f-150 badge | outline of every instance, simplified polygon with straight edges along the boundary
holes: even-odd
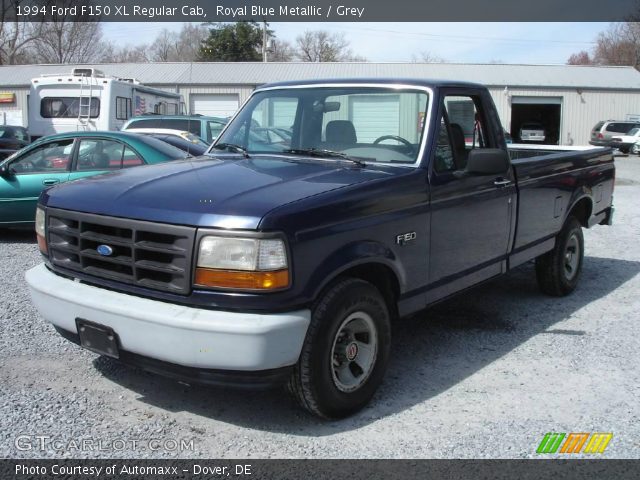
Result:
[[[408,232],[396,236],[396,244],[400,245],[404,245],[416,239],[417,235],[416,232]]]

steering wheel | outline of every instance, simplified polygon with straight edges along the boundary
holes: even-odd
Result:
[[[398,142],[403,144],[407,149],[408,153],[409,152],[413,151],[414,147],[412,143],[402,137],[395,135],[384,135],[374,140],[373,145],[378,144],[386,140],[394,140]]]

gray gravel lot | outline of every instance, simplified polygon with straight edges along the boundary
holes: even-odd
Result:
[[[322,422],[297,409],[282,391],[248,392],[187,386],[101,358],[63,340],[32,308],[22,274],[40,261],[31,233],[0,231],[0,264],[3,272],[0,293],[0,457],[68,457],[351,458],[523,458],[532,457],[545,432],[614,432],[604,458],[640,458],[640,294],[640,157],[617,158],[616,214],[614,227],[598,227],[585,232],[586,252],[583,276],[577,291],[568,298],[550,298],[538,293],[531,263],[512,273],[398,324],[395,328],[392,361],[386,380],[371,405],[358,415],[343,421]],[[40,442],[20,435],[48,437]]]

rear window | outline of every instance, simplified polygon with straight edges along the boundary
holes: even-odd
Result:
[[[605,122],[598,122],[593,128],[592,130],[595,131],[599,131],[603,126]]]
[[[133,120],[127,127],[127,129],[134,128],[160,128],[187,131],[201,137],[201,131],[200,120],[179,119],[153,118]]]
[[[606,131],[612,132],[627,133],[633,128],[637,125],[633,123],[617,122],[613,122],[609,124],[608,124],[606,128]]]
[[[169,144],[155,138],[148,136],[144,136],[139,139],[167,157],[174,160],[179,159],[185,158],[189,155],[187,153]]]

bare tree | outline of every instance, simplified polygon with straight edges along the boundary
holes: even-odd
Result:
[[[42,23],[14,19],[9,17],[15,14],[16,8],[21,5],[26,4],[26,0],[1,0],[0,5],[0,64],[5,65],[29,63],[33,59],[29,50],[35,39],[41,35]]]
[[[349,42],[345,37],[344,33],[331,33],[320,29],[315,31],[306,31],[301,35],[296,38],[296,57],[300,60],[306,62],[334,62],[357,61],[367,61],[362,57],[353,54],[349,47]]]
[[[577,53],[571,55],[567,61],[567,65],[593,65],[594,61],[588,52],[583,50]]]
[[[74,22],[72,18],[43,24],[43,30],[33,43],[35,58],[41,63],[87,63],[97,60],[103,47],[101,25],[96,22]]]
[[[107,43],[99,60],[101,63],[145,63],[150,61],[149,54],[149,46],[145,44],[135,45],[136,46],[127,45],[123,47],[117,47],[111,43]]]
[[[208,36],[207,28],[201,25],[184,24],[180,32],[172,32],[166,29],[162,30],[151,45],[150,50],[151,59],[154,61],[161,61],[165,62],[174,61],[195,61],[202,41]]]
[[[625,22],[623,23],[612,24],[609,30],[601,33],[598,37],[593,56],[596,63],[606,65],[629,65],[638,68],[640,65],[640,23],[636,22]]]
[[[291,43],[285,40],[279,40],[274,38],[270,42],[268,50],[268,61],[273,62],[288,62],[292,61],[295,57],[295,50]]]
[[[631,21],[620,23],[612,23],[608,30],[600,33],[597,38],[595,47],[591,53],[584,51],[579,52],[570,56],[567,63],[572,64],[584,65],[588,64],[605,65],[633,66],[640,71],[640,23]]]
[[[417,63],[443,63],[447,61],[440,56],[436,55],[429,51],[422,51],[417,55],[412,55],[412,62]]]

